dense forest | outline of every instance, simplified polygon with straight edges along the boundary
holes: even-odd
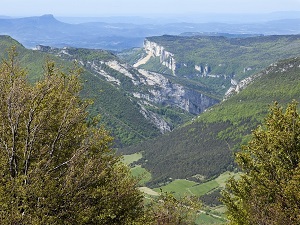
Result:
[[[239,81],[254,74],[259,72],[271,64],[279,60],[299,56],[300,35],[279,35],[265,36],[261,35],[254,37],[234,37],[212,36],[182,36],[164,35],[162,36],[147,37],[146,40],[155,43],[159,46],[162,46],[164,50],[172,53],[176,64],[175,74],[179,77],[193,80],[203,84],[208,90],[211,89],[210,93],[221,98],[230,86],[231,79]],[[172,71],[162,64],[162,59],[159,57],[152,57],[146,64],[139,67],[172,75]],[[131,60],[130,55],[124,58]],[[133,57],[137,54],[142,54],[136,51]]]
[[[6,224],[193,224],[203,208],[195,196],[181,196],[177,193],[170,194],[163,191],[164,186],[180,178],[191,184],[191,190],[202,184],[208,183],[227,171],[240,172],[237,179],[231,178],[222,194],[222,200],[228,210],[229,224],[254,224],[262,222],[266,224],[299,224],[299,217],[299,161],[299,115],[297,111],[300,92],[300,61],[299,57],[282,60],[272,64],[254,76],[249,85],[173,131],[158,137],[159,131],[140,114],[138,105],[127,97],[121,89],[126,90],[141,88],[134,86],[130,80],[104,64],[101,68],[121,80],[123,86],[118,88],[93,74],[91,70],[81,67],[83,61],[75,64],[69,61],[76,61],[77,55],[82,60],[120,60],[113,54],[106,51],[68,48],[72,55],[56,56],[62,49],[50,54],[26,49],[16,41],[7,36],[1,36],[1,49],[9,49],[5,52],[0,50],[2,61],[0,67],[0,161],[2,178],[0,182],[0,223]],[[133,170],[123,163],[124,158],[120,154],[140,153],[134,165],[150,173],[148,180],[142,183],[133,176]],[[180,112],[168,106],[160,108],[148,106],[161,115],[183,122],[191,118],[187,115],[179,117]],[[200,198],[207,205],[214,206],[220,204],[220,187],[214,186]],[[145,182],[148,187],[162,189],[158,196],[142,193],[138,187]],[[185,78],[165,75],[172,81],[184,83],[196,89],[203,84],[201,82],[186,82]],[[265,45],[266,41],[278,40],[277,36],[256,38]],[[297,46],[298,37],[286,36],[286,40]],[[208,93],[213,90],[203,85],[204,90]],[[274,103],[268,115],[269,105]],[[226,40],[222,37],[216,40]]]
[[[3,60],[0,66],[0,87],[1,91],[0,100],[0,165],[2,177],[0,181],[0,224],[117,224],[171,224],[192,223],[198,203],[192,199],[185,198],[179,200],[168,194],[164,194],[147,204],[143,202],[143,195],[137,188],[137,181],[131,175],[129,169],[114,152],[111,147],[112,139],[103,127],[97,127],[99,118],[88,119],[87,107],[92,102],[80,99],[79,92],[82,87],[79,78],[81,69],[76,67],[66,73],[57,68],[53,61],[47,61],[44,67],[44,72],[39,81],[32,83],[27,79],[27,73],[19,64],[14,46],[9,52],[8,58]]]
[[[139,160],[143,166],[153,174],[153,179],[149,184],[156,186],[169,180],[170,176],[172,179],[181,178],[190,178],[197,174],[204,175],[208,180],[224,171],[233,169],[233,154],[240,149],[241,144],[245,144],[249,139],[251,132],[258,124],[262,122],[268,111],[269,106],[272,102],[277,101],[284,106],[293,99],[299,100],[300,92],[299,84],[300,62],[300,58],[291,58],[293,59],[284,60],[272,65],[261,72],[260,76],[252,82],[249,86],[239,93],[211,108],[190,122],[168,134],[135,146],[123,149],[124,153],[143,152],[143,158]]]

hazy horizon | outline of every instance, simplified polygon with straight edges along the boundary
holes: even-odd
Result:
[[[82,15],[75,16],[69,15],[61,16],[57,14],[49,13],[34,15],[12,16],[4,14],[0,14],[0,19],[10,19],[19,18],[38,17],[48,15],[52,15],[56,19],[62,22],[74,24],[89,22],[121,23],[142,24],[156,24],[179,23],[185,22],[190,23],[208,23],[212,22],[221,23],[230,23],[234,24],[245,23],[258,23],[286,19],[300,19],[300,10],[298,11],[278,11],[267,13],[177,13],[144,15],[105,15],[93,16],[88,15],[84,16]]]
[[[75,1],[67,0],[62,1],[60,0],[25,0],[1,0],[1,4],[0,15],[5,16],[17,17],[36,16],[47,14],[52,14],[58,17],[100,17],[123,16],[135,16],[152,17],[158,15],[167,15],[204,14],[266,14],[274,12],[293,11],[300,11],[300,0],[243,0],[188,0],[184,1],[180,0],[152,0],[148,2],[142,2],[139,0],[84,0],[79,0]]]

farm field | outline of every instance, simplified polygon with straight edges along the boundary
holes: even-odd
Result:
[[[227,180],[232,176],[237,176],[239,175],[235,173],[225,172],[218,177],[213,180],[208,181],[201,184],[193,181],[189,181],[184,179],[177,179],[166,185],[158,188],[153,189],[157,191],[161,189],[164,191],[173,193],[175,196],[186,195],[194,195],[199,197],[212,191],[218,188],[222,188],[225,187],[226,180]]]
[[[165,185],[157,188],[151,189],[145,186],[146,183],[151,180],[151,173],[144,168],[139,165],[133,165],[131,168],[132,175],[140,179],[139,184],[142,187],[138,188],[145,194],[146,198],[156,197],[160,192],[167,192],[171,193],[176,197],[184,196],[186,195],[191,196],[195,196],[200,197],[206,194],[208,194],[216,190],[224,188],[227,180],[233,176],[239,176],[239,173],[226,172],[222,174],[214,179],[206,182],[200,183],[194,181],[190,181],[185,179],[176,179]],[[215,224],[223,224],[227,221],[225,221],[224,210],[225,212],[224,206],[219,206],[217,207],[204,207],[203,211],[201,211],[197,217],[196,222],[198,224],[210,225]],[[142,153],[137,153],[129,155],[123,155],[123,162],[129,166],[133,164],[143,157]]]

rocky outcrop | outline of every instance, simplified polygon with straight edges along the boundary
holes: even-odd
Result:
[[[228,89],[223,98],[223,100],[225,100],[234,95],[238,93],[242,90],[244,89],[251,83],[256,79],[260,77],[264,74],[263,72],[259,73],[258,73],[244,79],[240,81],[239,82],[233,79],[231,79],[231,84],[232,86]],[[268,72],[264,72],[266,73]]]
[[[202,76],[208,76],[210,72],[211,69],[210,68],[207,64],[205,66],[199,65],[195,65],[195,70],[199,72]]]
[[[139,67],[139,66],[147,63],[151,57],[159,57],[160,63],[168,68],[172,71],[173,75],[177,75],[179,76],[181,75],[186,76],[193,75],[191,76],[210,77],[217,78],[226,79],[232,75],[220,74],[213,74],[211,73],[212,69],[210,65],[206,64],[201,65],[199,64],[192,65],[182,62],[177,62],[174,56],[174,54],[166,50],[164,46],[162,46],[155,42],[145,39],[144,44],[144,50],[146,51],[147,55],[134,64],[134,67]],[[195,70],[190,74],[179,74],[178,70],[182,67],[193,67],[191,68]],[[246,68],[247,72],[250,68]],[[219,66],[223,66],[221,63]]]
[[[191,114],[197,115],[218,102],[218,100],[209,97],[195,90],[186,87],[180,84],[173,82],[160,73],[152,72],[142,69],[138,69],[120,61],[116,57],[108,60],[95,59],[91,59],[88,57],[81,57],[81,55],[76,55],[67,48],[57,49],[53,49],[41,46],[36,49],[42,51],[51,51],[58,56],[70,60],[74,60],[97,76],[107,81],[112,85],[121,90],[134,102],[139,106],[140,112],[145,118],[149,120],[163,133],[167,132],[172,130],[173,126],[170,122],[170,118],[165,117],[158,113],[160,107],[170,106],[172,109],[180,111],[184,110]],[[152,42],[145,42],[149,49],[149,53],[160,57],[161,61],[175,72],[176,66],[172,53],[165,51],[163,47],[159,46]]]
[[[50,46],[38,45],[37,45],[34,50],[36,50],[44,52],[48,52],[52,49],[51,48]]]
[[[154,57],[159,57],[160,59],[160,63],[165,66],[169,68],[173,73],[173,75],[175,75],[176,69],[176,61],[173,53],[166,51],[164,47],[157,44],[157,43],[149,41],[150,40],[145,39],[144,44],[144,48],[146,52]]]
[[[134,96],[141,99],[144,99],[150,102],[162,105],[168,105],[180,108],[192,114],[198,115],[199,114],[209,107],[217,103],[218,100],[211,98],[200,93],[194,90],[189,89],[179,84],[173,83],[162,75],[157,73],[155,73],[140,69],[139,71],[145,78],[145,80],[149,86],[147,94],[134,93]]]
[[[99,75],[104,77],[108,81],[114,85],[122,86],[122,82],[118,79],[110,74],[110,75],[101,68],[101,64],[104,64],[117,71],[124,76],[130,78],[131,82],[136,88],[125,90],[128,92],[137,100],[141,109],[140,111],[144,117],[148,119],[163,133],[170,131],[173,127],[159,115],[153,112],[146,107],[146,105],[170,106],[184,110],[192,114],[197,115],[201,113],[209,107],[219,102],[217,100],[209,97],[201,93],[191,89],[189,89],[179,84],[172,82],[161,74],[141,69],[134,69],[127,64],[123,64],[117,61],[110,61],[108,62],[88,62],[89,66]]]
[[[160,131],[162,133],[170,132],[172,130],[170,125],[160,116],[153,112],[146,109],[143,104],[139,103],[141,110],[140,111],[145,118],[153,122]]]

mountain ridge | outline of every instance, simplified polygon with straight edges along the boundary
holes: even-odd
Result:
[[[112,85],[120,90],[124,91],[128,97],[140,107],[140,111],[145,117],[151,121],[164,133],[171,130],[188,118],[192,119],[192,115],[197,115],[202,112],[207,108],[220,101],[199,91],[197,86],[191,87],[173,81],[162,74],[150,72],[142,69],[137,69],[128,64],[124,63],[111,53],[101,50],[94,50],[75,48],[65,48],[61,49],[42,46],[38,46],[38,50],[47,52],[55,55],[67,60],[76,61],[81,65],[96,75],[107,81]]]
[[[232,171],[235,167],[233,159],[233,154],[240,149],[241,145],[248,142],[252,130],[263,121],[264,117],[267,113],[270,104],[275,101],[282,105],[286,105],[294,99],[299,101],[300,91],[300,57],[283,60],[273,64],[265,69],[243,90],[224,101],[212,107],[200,115],[192,121],[182,126],[167,134],[140,144],[126,148],[121,151],[127,154],[142,152],[143,158],[136,163],[141,165],[151,173],[153,178],[147,185],[157,187],[176,179],[194,179],[195,176],[205,177],[205,181],[211,179],[227,170]]]
[[[138,67],[152,71],[173,75],[174,80],[180,78],[201,83],[210,90],[210,94],[223,98],[224,95],[230,87],[251,75],[257,73],[265,67],[278,60],[295,56],[300,55],[300,35],[277,35],[265,36],[243,37],[203,36],[183,36],[166,35],[162,36],[147,37],[144,42],[143,52],[138,53],[142,56],[138,60],[142,60],[148,57],[143,63],[134,62]],[[126,56],[131,60],[130,56]]]
[[[39,17],[9,18],[0,18],[0,34],[7,34],[15,38],[28,48],[32,48],[39,44],[57,47],[69,46],[87,48],[97,48],[114,50],[118,51],[134,47],[138,47],[142,46],[145,37],[162,35],[167,33],[168,34],[178,35],[185,32],[214,32],[221,33],[252,34],[295,34],[300,33],[299,22],[297,19],[289,20],[288,22],[283,20],[268,24],[266,23],[235,24],[223,23],[190,23],[184,22],[170,23],[170,22],[159,24],[139,24],[119,22],[92,22],[72,24],[59,21],[52,15],[44,15]],[[52,32],[48,31],[51,26]],[[91,35],[86,36],[87,33]]]

